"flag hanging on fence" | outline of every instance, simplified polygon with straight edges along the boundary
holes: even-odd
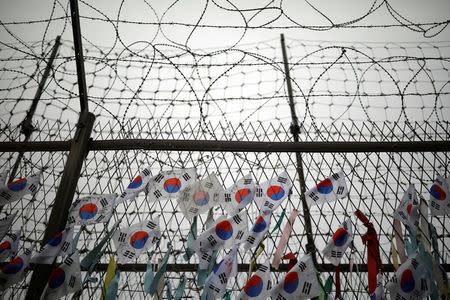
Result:
[[[415,231],[419,223],[419,203],[417,194],[415,189],[414,184],[410,184],[410,185],[403,195],[402,199],[397,208],[394,212],[394,218],[400,221],[405,225],[410,227]]]
[[[270,269],[269,260],[265,260],[267,261],[262,265],[259,268],[250,278],[245,285],[243,289],[237,298],[238,300],[255,299],[267,299],[270,295],[271,284],[270,277]]]
[[[445,215],[450,214],[450,176],[446,179],[439,175],[437,175],[437,178],[433,184],[430,189],[430,210],[432,216]]]
[[[40,182],[41,172],[39,172],[29,176],[6,184],[0,188],[0,207],[10,203],[20,200],[24,196],[28,194],[35,194],[40,186]]]
[[[180,195],[184,188],[194,183],[197,177],[196,168],[192,168],[190,169],[173,169],[175,170],[161,172],[150,180],[147,193],[149,195],[150,201],[157,201],[169,199],[175,199]]]
[[[21,237],[21,229],[19,229],[11,234],[10,236],[5,238],[0,244],[0,262],[4,262],[7,258],[14,257],[17,255],[20,237]]]
[[[386,289],[390,290],[391,299],[421,299],[429,295],[430,280],[430,276],[424,263],[417,252],[415,252],[403,263],[395,273],[386,286]]]
[[[217,205],[220,205],[222,200],[220,196],[223,192],[223,188],[214,174],[212,174],[203,180],[195,182],[194,184],[187,187],[182,191],[178,199],[178,204],[181,211],[187,219],[191,219],[195,216],[208,211],[211,208]]]
[[[272,213],[268,212],[260,215],[257,219],[249,233],[246,240],[244,245],[244,249],[247,250],[256,247],[264,237],[270,228],[271,218]]]
[[[381,273],[379,273],[377,279],[377,286],[374,293],[370,295],[370,300],[386,300],[382,279],[383,278]]]
[[[327,258],[333,265],[338,266],[346,250],[349,246],[353,240],[353,233],[351,220],[347,218],[339,227],[334,233],[332,237],[324,248],[322,252],[325,258]]]
[[[63,231],[59,233],[54,237],[45,245],[41,248],[37,254],[32,257],[31,261],[32,263],[47,264],[52,264],[57,256],[63,256],[68,255],[72,253],[73,231],[73,227],[68,227]]]
[[[321,291],[312,259],[311,255],[307,254],[299,260],[296,266],[292,268],[278,284],[270,291],[272,299],[283,300],[303,298],[312,298],[320,295]]]
[[[206,230],[199,236],[195,242],[194,247],[202,252],[206,252],[223,248],[228,249],[245,241],[248,234],[248,226],[247,215],[245,211],[241,212],[228,219],[222,217],[217,220],[214,226]]]
[[[207,278],[205,283],[205,287],[207,295],[207,300],[212,299],[223,298],[225,294],[227,284],[230,278],[237,276],[237,266],[238,268],[237,259],[237,245],[230,250],[230,251],[216,266]]]
[[[78,199],[73,203],[70,209],[67,224],[68,226],[81,225],[90,225],[100,223],[104,223],[108,222],[112,214],[115,203],[116,194],[108,194],[106,195],[92,195]]]
[[[3,291],[12,285],[22,281],[25,276],[25,271],[29,264],[32,251],[34,247],[34,243],[30,248],[24,250],[24,252],[17,256],[10,262],[1,268],[0,273],[0,291]]]
[[[81,281],[81,275],[79,254],[77,250],[75,252],[65,259],[63,263],[53,270],[48,279],[47,284],[41,296],[41,300],[59,299],[61,297],[80,290],[82,286]]]
[[[141,253],[158,244],[161,238],[161,233],[159,225],[159,216],[154,220],[146,220],[129,227],[121,228],[115,231],[113,238],[117,251],[118,256],[121,263],[127,262],[140,256]]]
[[[116,199],[116,203],[115,204],[117,205],[125,201],[130,199],[134,199],[140,192],[145,191],[146,191],[148,184],[151,178],[151,169],[149,165],[148,167],[143,170],[128,186],[124,192]]]
[[[9,230],[17,214],[17,211],[14,212],[1,219],[0,220],[0,240],[2,240],[5,236],[6,234]]]
[[[315,187],[311,189],[305,194],[306,200],[308,207],[321,204],[328,202],[332,202],[344,197],[348,194],[348,190],[345,178],[343,171],[333,174],[328,178],[318,183]]]
[[[237,214],[240,210],[249,204],[253,199],[255,195],[255,191],[256,187],[255,183],[250,173],[245,176],[237,181],[234,185],[227,189],[223,194],[224,209],[226,210],[229,215],[233,215]]]
[[[292,184],[286,171],[285,170],[282,174],[263,183],[259,186],[256,189],[255,201],[259,208],[261,213],[270,212],[274,211],[288,196],[291,190]]]

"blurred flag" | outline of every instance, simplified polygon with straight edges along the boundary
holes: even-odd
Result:
[[[64,296],[77,291],[81,289],[82,286],[81,281],[81,275],[79,254],[77,250],[75,252],[65,259],[63,263],[53,270],[48,279],[47,284],[40,299],[58,299]]]
[[[180,195],[184,188],[194,183],[197,177],[196,168],[192,168],[190,169],[176,169],[169,171],[165,171],[160,173],[156,176],[151,179],[148,186],[148,192],[151,201],[156,201],[170,199],[175,199]]]
[[[229,188],[223,193],[224,200],[224,207],[229,215],[234,215],[238,213],[238,212],[252,201],[255,195],[255,191],[256,187],[255,183],[250,173],[245,176],[237,181],[234,185]]]
[[[159,216],[154,220],[146,220],[129,227],[121,228],[115,231],[113,238],[117,251],[118,256],[121,263],[127,262],[140,256],[141,253],[158,244],[161,238],[161,233],[159,225]]]
[[[212,299],[223,298],[225,294],[227,284],[230,278],[237,276],[237,266],[238,268],[237,259],[237,245],[230,250],[230,251],[216,266],[207,278],[205,284],[205,291],[207,295],[206,299]]]
[[[147,187],[148,184],[151,178],[151,170],[149,165],[148,167],[143,170],[128,186],[124,192],[116,199],[116,203],[115,204],[117,205],[125,201],[130,199],[134,199],[141,191],[146,191]]]
[[[267,260],[250,278],[237,298],[238,300],[253,299],[267,299],[270,295],[271,284],[270,277],[270,269],[269,260]]]
[[[195,216],[208,211],[209,209],[222,203],[222,200],[220,196],[223,192],[223,188],[213,173],[203,180],[195,182],[194,184],[187,187],[182,191],[178,199],[178,204],[181,211],[187,219],[191,219]]]
[[[11,257],[11,258],[16,256],[18,251],[19,242],[21,235],[21,228],[13,233],[8,237],[5,238],[0,244],[0,262],[2,262],[6,260]]]
[[[244,249],[247,250],[256,247],[264,237],[265,235],[268,231],[270,226],[271,218],[272,213],[268,212],[259,216],[254,224],[248,235],[244,245]]]
[[[310,298],[317,297],[321,294],[321,290],[313,263],[311,255],[307,254],[298,261],[297,265],[293,267],[279,283],[270,291],[272,299],[283,300],[289,299]]]
[[[352,224],[350,219],[346,219],[339,227],[335,232],[325,247],[322,252],[325,258],[327,258],[333,265],[338,266],[340,263],[342,257],[349,246],[353,240]]]
[[[33,248],[34,248],[34,243],[29,249],[25,249],[24,252],[17,256],[9,263],[2,267],[0,271],[0,291],[3,291],[12,285],[17,283],[21,281],[25,276],[25,269],[28,267]]]
[[[394,212],[394,218],[399,220],[405,225],[411,227],[415,231],[419,223],[419,203],[417,194],[413,183],[408,188],[405,192],[400,203],[397,208]]]
[[[282,174],[267,181],[263,183],[258,187],[256,189],[255,201],[259,208],[262,213],[271,212],[275,210],[288,196],[291,190],[292,184],[286,171],[285,170]]]
[[[417,252],[416,252],[409,256],[405,263],[403,263],[395,273],[386,286],[390,293],[391,299],[423,299],[429,295],[430,280],[430,276],[424,263]]]
[[[17,214],[17,211],[14,212],[1,219],[0,220],[0,240],[2,240],[5,236],[7,232],[8,232]]]
[[[348,194],[348,190],[345,178],[343,171],[333,174],[328,178],[318,183],[315,187],[311,189],[305,194],[308,207],[321,204],[328,202],[332,202],[344,197]]]
[[[82,198],[77,199],[72,205],[70,209],[67,224],[68,226],[81,225],[88,225],[100,223],[104,223],[108,222],[112,214],[115,203],[116,194],[109,194],[105,195],[92,195]]]
[[[446,179],[439,175],[437,175],[437,178],[433,184],[430,189],[430,206],[431,216],[446,215],[450,213],[450,176]]]
[[[57,256],[63,256],[68,255],[72,253],[73,231],[73,227],[68,227],[63,231],[58,234],[50,240],[47,244],[43,246],[37,254],[32,257],[31,263],[46,264],[52,264]]]
[[[35,194],[40,186],[40,180],[41,172],[38,172],[27,177],[5,184],[0,187],[0,207],[10,203],[20,200],[24,196],[28,194]]]

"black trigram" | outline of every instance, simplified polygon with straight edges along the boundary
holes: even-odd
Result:
[[[154,179],[155,182],[159,183],[164,177],[164,175],[162,175],[161,173],[157,175]]]
[[[32,250],[27,248],[27,249],[24,250],[24,254],[27,255],[31,254]]]
[[[302,293],[307,294],[305,295],[309,295],[312,285],[310,282],[304,282],[303,288],[302,289]]]
[[[299,268],[301,272],[304,272],[307,268],[306,264],[304,262],[300,262],[299,264]]]
[[[225,273],[220,273],[218,276],[220,280],[220,281],[222,284],[226,284],[228,279]]]
[[[332,175],[332,177],[334,180],[338,180],[340,177],[338,173],[336,173]]]
[[[205,251],[202,255],[202,260],[207,260],[205,261],[210,262],[211,260],[211,255],[210,255],[206,252]]]
[[[256,197],[263,197],[263,192],[262,188],[258,187],[256,190]]]
[[[67,251],[69,246],[70,246],[70,243],[66,241],[65,241],[62,246],[61,249],[64,253],[65,252]]]
[[[214,237],[210,235],[207,239],[209,242],[211,246],[215,246],[217,243],[217,242]]]
[[[191,177],[188,173],[184,173],[182,176],[185,181],[189,181],[187,180],[191,179]]]
[[[426,279],[422,278],[421,279],[421,290],[424,291],[428,291],[428,284]]]
[[[239,230],[236,236],[236,239],[239,240],[241,239],[244,234],[245,233],[241,230]]]
[[[344,187],[343,186],[339,186],[336,192],[336,194],[341,195],[342,195],[344,191]]]
[[[213,187],[215,185],[211,182],[207,182],[203,185],[205,185],[205,187],[209,189]]]
[[[274,206],[274,204],[268,201],[265,201],[264,206],[265,207],[269,207],[267,208],[272,209]]]
[[[149,170],[145,169],[142,171],[142,172],[144,176],[149,176],[151,174]]]
[[[440,205],[434,201],[431,201],[431,206],[437,210],[440,210]]]
[[[402,296],[398,293],[397,293],[395,297],[396,300],[406,300],[406,298]]]
[[[411,265],[415,268],[413,269],[417,269],[417,268],[419,264],[419,262],[414,258],[411,259]]]
[[[308,195],[313,201],[315,201],[319,200],[319,196],[315,195],[317,194],[313,192]]]
[[[120,232],[119,235],[118,240],[121,244],[122,243],[126,241],[126,238],[127,234],[123,232]]]
[[[240,224],[242,221],[242,219],[237,213],[234,217],[233,215],[233,220],[234,220],[236,224]]]
[[[228,203],[232,201],[231,196],[231,194],[230,193],[226,193],[224,195],[225,199],[225,203],[226,202]]]
[[[3,190],[0,194],[0,197],[6,199],[6,200],[10,200],[11,199],[11,195],[8,193],[4,191]]]
[[[243,182],[245,184],[243,185],[248,185],[252,183],[252,179],[250,178],[245,178]]]
[[[161,239],[157,236],[154,236],[151,242],[153,244],[157,244],[160,240]]]
[[[71,275],[68,285],[73,288],[75,284],[76,278],[75,276]]]
[[[149,221],[146,226],[148,228],[151,230],[153,230],[156,226],[157,225],[153,222]]]
[[[333,250],[331,252],[331,257],[337,258],[341,258],[343,253],[341,251],[337,251]]]
[[[13,233],[12,235],[11,233],[11,238],[14,242],[17,238],[17,235]]]
[[[278,178],[277,182],[281,183],[286,184],[288,179],[284,177],[278,177]]]
[[[123,254],[123,256],[128,257],[126,258],[132,259],[135,255],[135,253],[128,250],[126,250]]]
[[[127,195],[126,191],[124,191],[121,195],[120,197],[123,198]]]
[[[102,214],[98,216],[96,220],[96,222],[99,222],[105,218],[106,217]]]
[[[255,238],[252,236],[248,236],[247,238],[247,242],[251,244],[253,244],[255,242]]]
[[[28,188],[30,192],[34,194],[37,190],[37,186],[33,183],[34,184],[31,184]]]
[[[348,222],[344,222],[343,224],[343,228],[347,231],[348,231]]]
[[[154,194],[156,198],[160,198],[162,195],[162,194],[159,190],[155,190],[154,193]]]
[[[106,198],[102,198],[100,201],[100,202],[103,208],[104,207],[108,205],[108,202]]]
[[[263,265],[261,266],[260,266],[259,270],[264,273],[268,270],[268,267],[264,265]]]
[[[407,218],[404,212],[402,211],[400,211],[398,212],[400,216],[404,219],[408,219]]]
[[[278,294],[276,298],[276,300],[287,300],[287,298],[286,298],[280,294]]]
[[[198,210],[198,209],[194,207],[190,207],[189,210],[190,213],[197,214]]]
[[[221,292],[220,291],[220,289],[214,285],[212,284],[211,284],[207,287],[210,287],[208,288],[216,292],[217,293]]]
[[[69,216],[68,219],[68,223],[70,224],[75,223],[75,218],[73,216]]]
[[[67,266],[71,266],[74,261],[72,261],[74,260],[70,257],[66,259],[65,262],[65,263]]]

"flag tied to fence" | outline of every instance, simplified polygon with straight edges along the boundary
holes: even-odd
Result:
[[[325,258],[327,258],[333,265],[338,266],[346,250],[349,246],[353,240],[353,233],[351,220],[347,218],[339,227],[334,233],[331,240],[327,244],[324,248],[322,252]]]
[[[5,238],[0,244],[0,262],[2,262],[8,259],[16,256],[18,251],[19,242],[21,235],[21,229],[19,229],[11,234],[11,235]]]
[[[345,178],[343,171],[333,174],[328,178],[318,183],[315,187],[311,189],[305,194],[306,200],[308,207],[325,203],[329,202],[333,202],[339,199],[344,197],[348,194],[348,190]]]
[[[397,208],[394,212],[394,218],[402,222],[405,226],[409,226],[415,231],[419,223],[419,203],[417,194],[413,183],[408,188],[405,192],[400,203]]]
[[[31,260],[31,263],[48,264],[52,264],[57,256],[64,256],[72,254],[73,231],[73,227],[69,227],[64,230],[51,239],[47,244],[42,247],[36,255],[35,254]]]
[[[1,268],[0,273],[0,292],[5,290],[12,285],[19,282],[23,280],[25,276],[25,270],[29,265],[30,259],[34,245],[34,244],[29,248],[24,250],[24,252],[17,256],[10,262]]]
[[[231,187],[224,191],[223,196],[224,209],[226,210],[229,215],[233,215],[237,214],[240,210],[246,206],[251,203],[254,198],[256,190],[256,185],[251,175],[252,174],[248,174],[240,179]]]
[[[147,193],[151,201],[157,201],[177,198],[180,195],[184,188],[194,183],[197,177],[196,168],[192,168],[190,169],[176,169],[169,171],[165,171],[160,173],[156,176],[151,179],[148,186]]]
[[[243,289],[237,298],[238,300],[255,299],[267,299],[270,295],[271,284],[270,277],[270,269],[269,260],[265,260],[267,261],[262,265],[259,268],[250,278],[245,285]]]
[[[271,212],[266,212],[268,213],[264,213],[257,218],[256,221],[253,225],[253,226],[248,235],[244,245],[244,249],[247,250],[256,247],[264,237],[268,231],[270,227],[271,217]]]
[[[278,176],[271,179],[263,183],[258,187],[256,189],[255,201],[260,210],[261,213],[266,213],[274,211],[284,200],[288,198],[290,192],[292,187],[292,184],[286,171]]]
[[[111,217],[115,204],[116,194],[108,194],[106,195],[92,195],[82,198],[77,199],[72,205],[70,209],[67,224],[68,226],[81,225],[90,225],[100,223],[107,223]]]
[[[24,196],[28,194],[35,194],[38,190],[40,186],[40,182],[41,172],[38,172],[27,177],[11,182],[12,183],[1,182],[2,187],[0,187],[0,207],[10,203],[20,200]]]
[[[446,215],[450,214],[450,176],[446,179],[439,175],[437,175],[437,178],[433,184],[430,189],[430,207],[431,215],[434,216],[442,215]]]
[[[224,297],[226,290],[226,286],[230,278],[237,276],[237,246],[234,246],[230,251],[216,266],[212,272],[210,273],[205,282],[205,291],[207,294],[206,299],[210,300]]]
[[[17,211],[14,212],[1,219],[0,220],[0,240],[2,240],[5,236],[7,232],[8,232],[17,214]]]
[[[151,169],[149,165],[148,167],[143,170],[128,186],[124,192],[116,199],[116,205],[117,205],[125,201],[130,199],[134,199],[140,192],[145,191],[146,191],[147,187],[148,184],[151,178]]]

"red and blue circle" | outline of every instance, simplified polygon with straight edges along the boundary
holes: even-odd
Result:
[[[5,274],[11,275],[16,274],[20,271],[21,271],[24,265],[24,263],[21,257],[16,257],[15,259],[6,265],[0,270]]]
[[[62,239],[62,232],[58,234],[49,241],[48,244],[52,246],[57,246],[61,243]]]
[[[439,185],[435,184],[433,185],[432,185],[430,189],[430,193],[435,199],[440,200],[445,200],[446,198],[446,194],[445,192]]]
[[[319,193],[324,194],[328,194],[332,192],[333,190],[333,186],[332,181],[328,178],[324,180],[317,184],[317,189]]]
[[[11,248],[12,247],[10,242],[8,241],[6,241],[0,244],[0,254],[7,250],[10,250]]]
[[[50,276],[48,280],[48,284],[49,288],[55,289],[59,287],[64,283],[66,275],[63,269],[58,267],[59,268],[54,269]]]
[[[344,246],[348,239],[348,231],[341,227],[333,234],[333,238],[332,236],[335,245],[340,247],[343,246]]]
[[[403,292],[408,293],[412,292],[414,290],[415,286],[415,282],[414,278],[413,273],[410,269],[407,269],[403,271],[401,275],[400,286]]]
[[[233,233],[233,228],[230,222],[226,220],[219,222],[216,226],[215,230],[218,237],[223,240],[227,240],[232,237]]]
[[[131,236],[130,240],[130,244],[133,248],[138,249],[142,249],[145,245],[149,237],[148,233],[145,231],[137,231]]]
[[[201,190],[199,191],[197,191],[193,196],[194,203],[198,206],[203,206],[209,203],[210,197],[208,192]]]
[[[238,204],[242,203],[246,203],[246,202],[250,201],[251,195],[251,190],[247,188],[243,188],[245,189],[239,189],[235,194],[235,199]]]
[[[286,275],[283,286],[284,291],[288,293],[288,294],[292,294],[297,289],[299,284],[299,280],[298,273],[296,272],[290,272]]]
[[[179,178],[168,178],[164,183],[164,190],[168,193],[177,193],[181,188],[182,184]]]
[[[98,212],[98,208],[96,204],[92,203],[86,203],[88,204],[84,204],[79,210],[79,214],[80,218],[84,220],[88,220],[93,218],[96,216]]]
[[[275,201],[277,201],[283,198],[285,194],[285,193],[284,189],[280,186],[270,186],[267,190],[267,196],[271,199]]]
[[[254,225],[252,230],[257,233],[262,232],[266,229],[267,225],[267,224],[262,216],[259,216]]]
[[[27,179],[25,178],[23,178],[13,182],[7,184],[9,190],[16,192],[18,192],[24,189],[26,189],[25,188],[27,184]]]
[[[128,189],[134,189],[139,188],[142,184],[142,177],[139,175],[129,184]]]
[[[256,297],[260,295],[262,291],[263,287],[263,281],[261,277],[257,275],[253,275],[249,280],[244,287],[244,292],[250,297]]]

